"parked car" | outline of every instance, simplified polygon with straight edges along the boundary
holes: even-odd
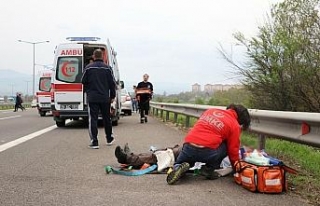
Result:
[[[125,115],[126,115],[126,114],[130,116],[131,114],[132,116],[132,102],[129,92],[128,93],[127,89],[123,88],[121,91],[121,113]]]
[[[35,99],[33,99],[31,103],[31,107],[33,108],[37,107],[37,100]]]

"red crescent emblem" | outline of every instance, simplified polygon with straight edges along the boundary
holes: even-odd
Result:
[[[45,89],[46,85],[45,87],[45,81],[41,81],[41,82],[40,86],[41,90],[45,90],[46,88]]]
[[[74,75],[71,74],[70,76],[67,72],[67,64],[68,66],[69,62],[64,62],[61,68],[62,74],[67,77],[71,77]]]

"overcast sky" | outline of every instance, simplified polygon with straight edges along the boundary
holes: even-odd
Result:
[[[231,51],[231,46],[235,55],[242,54],[243,49],[233,46],[235,42],[232,36],[234,32],[240,31],[249,37],[256,34],[258,26],[262,24],[272,4],[281,0],[179,0],[85,0],[1,0],[0,25],[0,53],[1,57],[0,69],[11,69],[32,75],[32,44],[18,43],[19,39],[33,42],[50,40],[50,43],[36,44],[36,63],[44,65],[52,64],[54,47],[69,36],[97,36],[103,39],[109,38],[116,51],[122,79],[126,81],[141,81],[143,73],[149,73],[151,82],[178,82],[190,84],[198,83],[202,84],[211,83],[235,83],[237,79],[233,79],[232,69],[222,58],[217,49],[221,43],[225,49]],[[37,67],[37,71],[43,69],[42,65]]]

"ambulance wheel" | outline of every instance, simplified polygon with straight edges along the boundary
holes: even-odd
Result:
[[[41,111],[40,114],[41,118],[42,117],[46,115],[46,112]]]
[[[58,127],[64,127],[65,125],[65,120],[60,120],[62,121],[56,121],[57,128]]]

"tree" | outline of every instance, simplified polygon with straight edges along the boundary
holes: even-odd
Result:
[[[279,110],[320,112],[320,20],[317,8],[319,4],[319,0],[286,0],[272,6],[270,14],[264,26],[259,27],[259,31],[257,36],[250,39],[245,38],[243,34],[239,32],[234,34],[236,41],[247,49],[247,53],[248,60],[245,65],[241,66],[234,62],[228,56],[222,49],[221,52],[228,62],[230,62],[244,78],[242,82],[252,95],[252,103],[255,108]]]

